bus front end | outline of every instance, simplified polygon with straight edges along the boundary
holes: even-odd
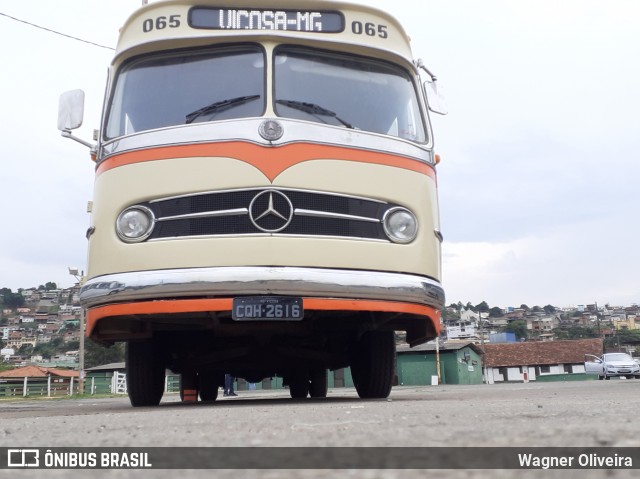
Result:
[[[200,1],[171,0],[148,5],[134,13],[124,26],[110,71],[97,158],[87,278],[79,296],[87,312],[87,335],[105,344],[126,340],[129,396],[134,407],[160,403],[166,367],[182,375],[183,391],[197,391],[203,400],[215,400],[226,373],[253,382],[281,376],[294,398],[326,396],[328,372],[348,367],[360,398],[388,397],[394,378],[396,331],[404,332],[410,346],[438,337],[444,294],[441,285],[440,235],[435,158],[424,90],[403,29],[391,16],[366,6],[320,1],[301,2],[248,0],[241,11],[217,0]]]

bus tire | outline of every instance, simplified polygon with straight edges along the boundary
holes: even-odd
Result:
[[[351,366],[351,372],[356,390],[360,398],[385,398],[389,396],[393,384],[395,356],[395,337],[393,331],[370,331],[363,334],[355,348]]]
[[[312,369],[309,376],[309,396],[312,398],[324,398],[327,396],[328,388],[327,375],[327,371],[326,367],[321,369]]]
[[[290,394],[293,399],[306,399],[309,392],[309,380],[308,373],[299,373],[291,374],[288,378],[288,383]]]
[[[164,392],[165,370],[165,366],[152,340],[147,340],[143,341],[132,341],[127,343],[126,352],[126,362],[127,384],[128,396],[133,407],[156,406],[159,404]]]
[[[200,399],[203,401],[213,402],[217,399],[219,391],[219,384],[215,374],[207,373],[199,373],[199,391]]]

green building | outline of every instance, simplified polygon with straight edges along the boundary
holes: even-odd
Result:
[[[469,342],[447,342],[440,346],[439,350],[440,362],[440,384],[483,384],[482,363],[482,350],[474,344]],[[397,352],[397,367],[398,385],[426,385],[437,384],[437,361],[436,343],[427,343],[413,348],[403,345],[398,345]]]

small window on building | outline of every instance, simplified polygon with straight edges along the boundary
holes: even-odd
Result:
[[[564,372],[570,374],[574,373],[573,372],[573,366],[570,364],[565,364],[564,367]]]
[[[544,365],[540,366],[540,373],[544,374],[545,373],[550,373],[550,366],[548,365]]]

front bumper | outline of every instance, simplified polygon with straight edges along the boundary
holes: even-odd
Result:
[[[632,366],[622,367],[607,368],[606,374],[610,376],[619,376],[636,375],[640,375],[640,368]]]
[[[80,304],[87,309],[112,304],[175,298],[201,298],[230,297],[246,295],[290,295],[306,297],[391,301],[423,305],[439,310],[444,306],[445,298],[443,289],[439,282],[429,278],[410,274],[369,271],[289,267],[215,267],[116,273],[92,278],[83,285],[80,292]]]

